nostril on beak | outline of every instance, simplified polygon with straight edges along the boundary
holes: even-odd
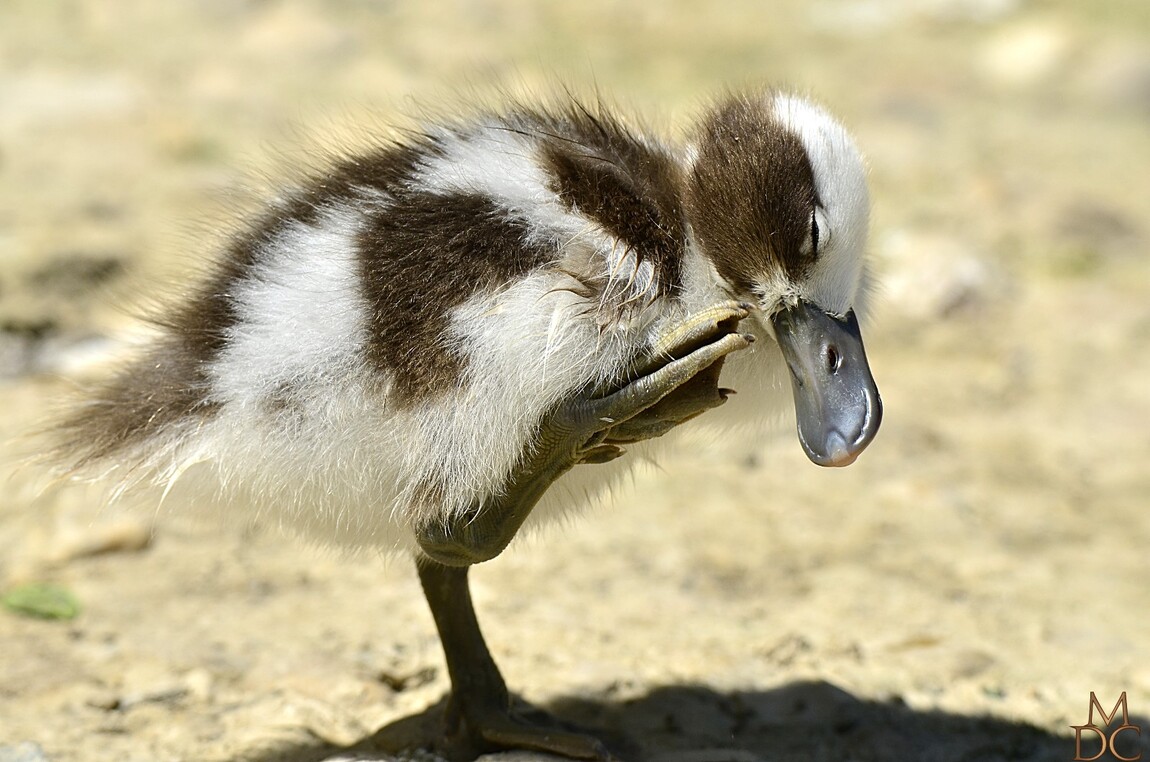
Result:
[[[834,375],[842,365],[842,357],[837,347],[833,344],[828,344],[824,353],[825,364],[828,375]]]

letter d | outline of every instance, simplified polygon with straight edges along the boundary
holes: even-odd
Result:
[[[1076,731],[1075,736],[1075,756],[1072,762],[1092,762],[1099,759],[1105,754],[1108,749],[1108,738],[1102,730],[1093,725],[1089,724],[1081,726],[1070,726]],[[1101,747],[1097,754],[1091,757],[1086,757],[1082,756],[1081,744],[1082,742],[1081,735],[1083,730],[1089,730],[1097,734],[1101,742]]]

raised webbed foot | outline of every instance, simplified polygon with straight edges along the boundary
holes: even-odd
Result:
[[[554,481],[577,464],[609,462],[623,454],[621,445],[655,437],[725,401],[727,392],[718,388],[718,376],[724,356],[749,346],[754,337],[737,331],[737,323],[748,315],[748,305],[729,301],[691,316],[664,333],[638,361],[628,379],[615,388],[567,400],[542,419],[535,440],[501,493],[486,503],[445,521],[436,518],[417,528],[417,539],[425,555],[447,566],[463,566],[493,559],[507,546],[542,495]]]
[[[725,402],[732,391],[720,388],[718,383],[725,353],[654,404],[610,429],[606,435],[605,443],[614,445],[631,443],[659,437],[676,427]],[[746,345],[753,341],[753,335],[736,333],[739,321],[746,317],[751,306],[737,302],[726,302],[692,315],[663,333],[639,362],[633,377],[640,378],[678,358],[686,356],[726,336],[738,335]]]

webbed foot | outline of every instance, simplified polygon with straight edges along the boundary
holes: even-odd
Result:
[[[551,753],[576,759],[609,761],[613,757],[597,738],[560,727],[549,715],[530,719],[514,709],[504,681],[487,648],[476,620],[468,584],[468,567],[450,567],[422,558],[417,565],[421,582],[443,644],[452,690],[446,713],[446,751],[450,757],[473,759],[481,753],[502,749],[526,749]]]
[[[611,429],[604,440],[609,444],[626,444],[659,437],[676,427],[726,402],[732,390],[720,388],[718,384],[725,353],[654,404]],[[664,332],[639,363],[635,376],[640,377],[677,358],[688,355],[718,338],[737,335],[743,339],[743,348],[755,339],[751,334],[736,334],[738,323],[747,315],[752,306],[738,302],[726,302],[694,314]]]
[[[477,696],[464,697],[454,693],[448,705],[447,726],[447,752],[466,758],[481,753],[499,750],[520,749],[544,752],[574,759],[608,762],[614,758],[604,744],[593,736],[565,729],[553,718],[538,710],[531,713],[537,716],[529,718],[497,697]]]

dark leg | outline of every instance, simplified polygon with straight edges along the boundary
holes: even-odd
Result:
[[[485,643],[475,615],[468,584],[468,566],[446,566],[422,556],[417,562],[421,582],[443,645],[452,688],[446,716],[448,743],[480,752],[494,748],[521,748],[553,753],[577,759],[608,760],[612,758],[600,741],[589,736],[532,724],[514,715],[511,710],[509,694],[504,681]]]

